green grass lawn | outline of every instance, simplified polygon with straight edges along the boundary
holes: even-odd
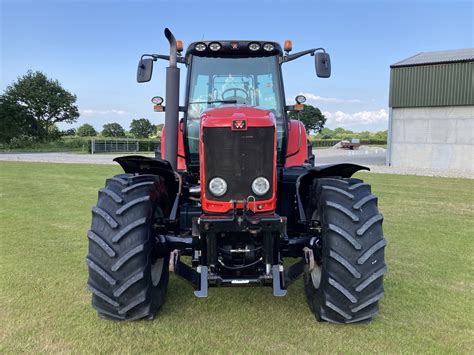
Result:
[[[381,313],[371,324],[347,326],[317,323],[306,305],[301,279],[292,285],[286,298],[273,298],[270,288],[211,289],[208,299],[196,299],[189,285],[173,275],[170,280],[166,303],[155,321],[113,322],[100,320],[90,305],[90,294],[86,288],[87,270],[84,260],[87,250],[86,232],[90,223],[90,209],[96,202],[97,192],[108,176],[119,173],[119,167],[109,166],[0,162],[0,325],[0,353],[35,352],[62,352],[141,353],[146,352],[185,353],[258,353],[281,352],[285,353],[424,352],[472,353],[474,346],[474,206],[474,180],[388,175],[361,173],[357,175],[373,185],[373,190],[379,197],[379,206],[385,217],[384,229],[387,240],[386,259],[389,270],[385,278],[385,297],[381,302]]]

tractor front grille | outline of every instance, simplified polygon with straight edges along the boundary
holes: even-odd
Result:
[[[254,195],[250,186],[255,178],[261,176],[266,177],[270,182],[271,186],[269,192],[263,196],[255,197],[256,201],[261,201],[270,199],[274,188],[272,179],[274,166],[274,157],[275,151],[274,144],[275,134],[274,127],[250,127],[245,131],[233,131],[229,128],[203,127],[204,162],[205,182],[204,182],[207,199],[217,201],[244,200],[249,196]],[[208,188],[209,181],[215,177],[221,177],[227,182],[228,190],[223,196],[217,197],[211,194]]]

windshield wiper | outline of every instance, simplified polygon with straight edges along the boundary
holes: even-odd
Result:
[[[237,100],[217,100],[213,101],[206,101],[190,102],[187,104],[209,104],[220,103],[229,104],[233,104],[237,103]]]

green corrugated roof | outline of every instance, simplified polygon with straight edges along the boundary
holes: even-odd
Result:
[[[389,107],[422,107],[474,105],[474,50],[451,51],[426,53],[422,56],[416,55],[391,66]]]
[[[426,52],[422,52],[403,60],[391,65],[391,68],[409,66],[446,63],[474,61],[474,48],[465,48],[467,49],[448,50],[444,51]]]

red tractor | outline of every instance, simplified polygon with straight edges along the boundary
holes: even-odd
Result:
[[[299,95],[294,105],[285,105],[281,66],[307,54],[314,55],[317,77],[330,77],[330,57],[321,47],[291,54],[291,41],[285,41],[284,49],[276,42],[235,40],[201,41],[190,44],[183,56],[182,45],[167,28],[164,33],[170,44],[170,55],[146,54],[140,58],[137,75],[138,83],[151,80],[153,62],[162,59],[170,61],[166,73],[166,108],[161,97],[154,97],[155,110],[166,112],[161,157],[128,156],[115,159],[125,172],[108,179],[104,188],[100,189],[98,203],[92,210],[92,226],[88,234],[90,250],[86,259],[89,269],[88,287],[92,293],[92,304],[102,318],[117,320],[153,319],[165,299],[170,270],[190,282],[197,297],[207,297],[209,286],[271,286],[274,296],[285,296],[289,285],[302,275],[308,303],[317,320],[339,323],[367,322],[378,313],[378,302],[383,297],[384,253],[385,241],[382,230],[382,216],[377,209],[377,200],[368,184],[350,176],[366,167],[350,164],[315,166],[311,148],[308,144],[304,125],[299,120],[289,120],[287,112],[302,109],[305,98]],[[187,67],[185,105],[179,106],[180,70],[178,63]]]

